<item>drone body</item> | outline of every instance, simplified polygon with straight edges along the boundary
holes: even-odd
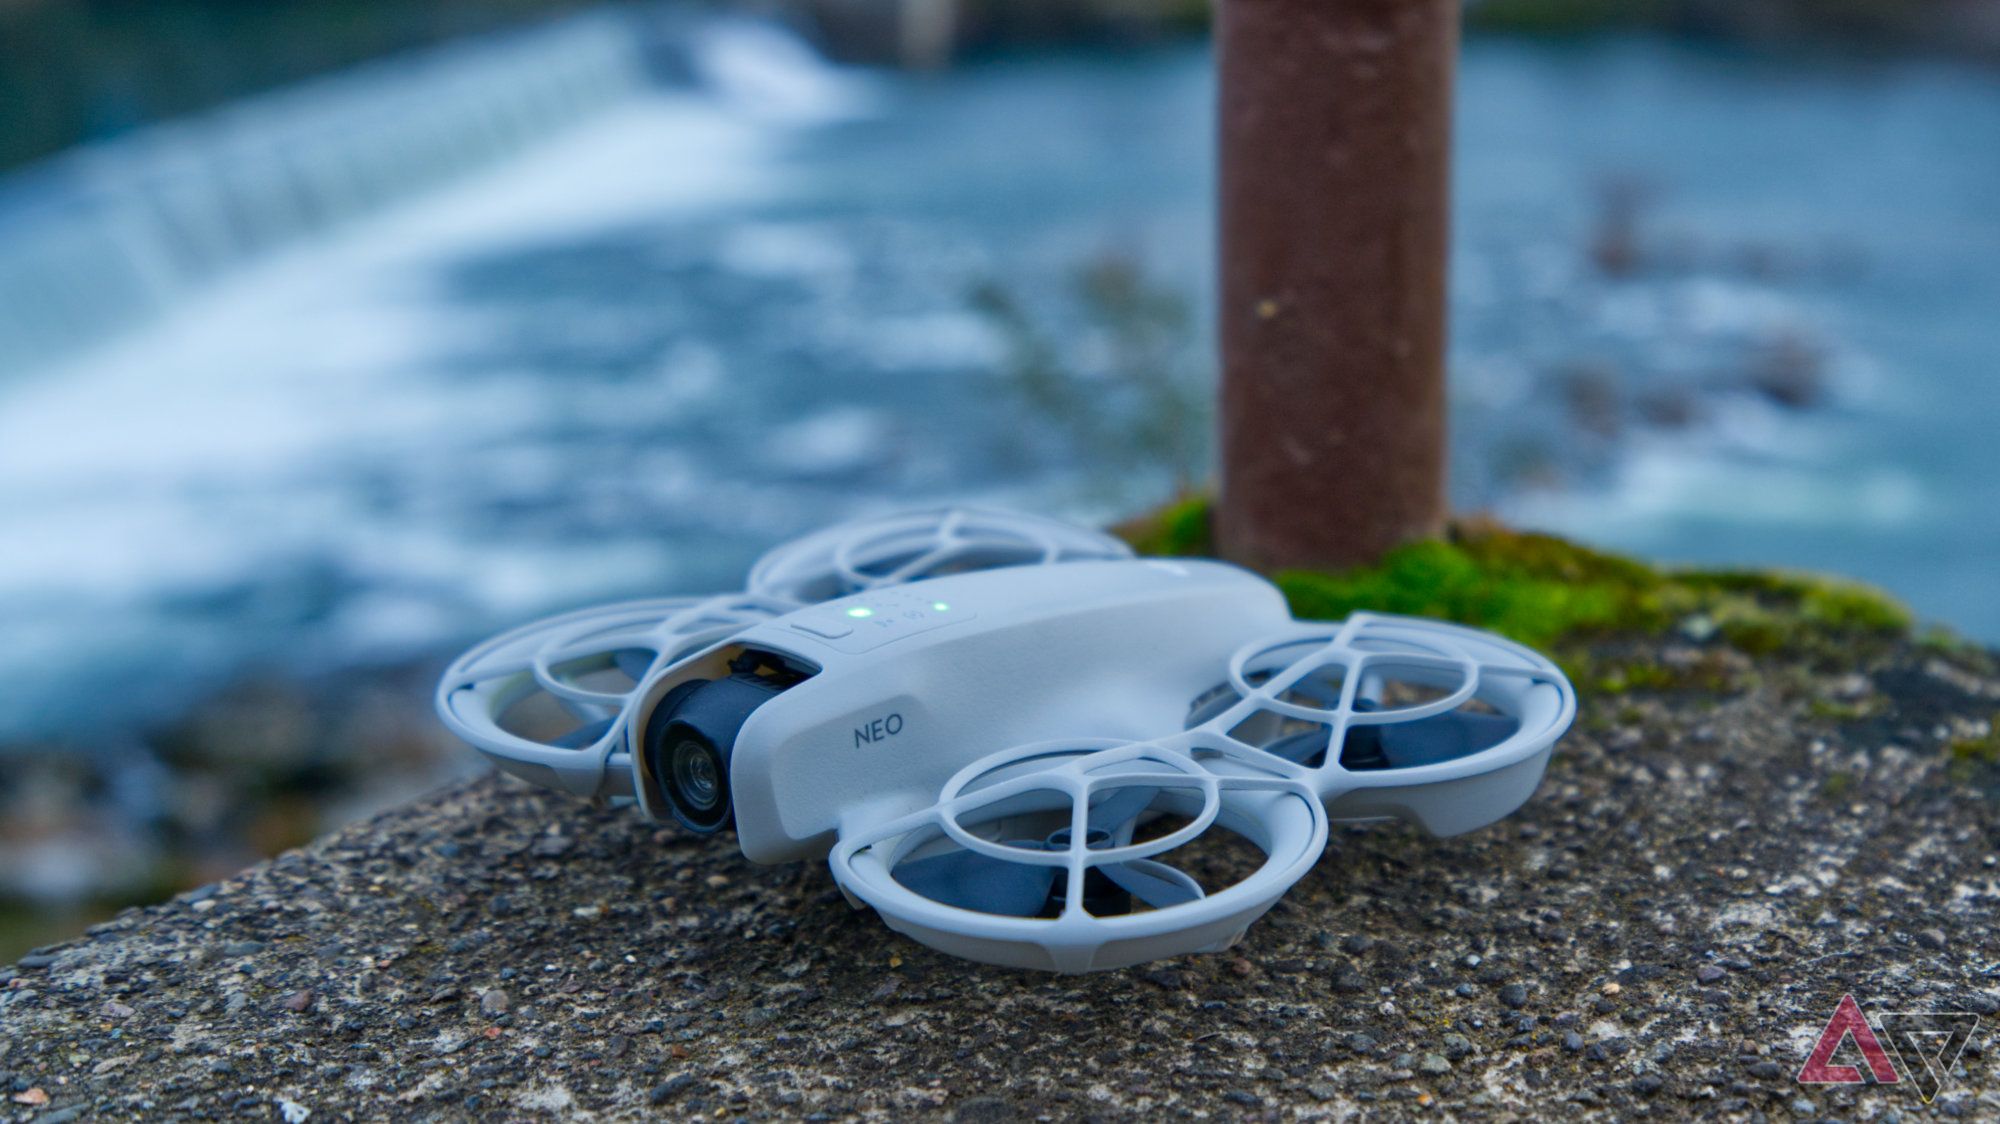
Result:
[[[765,557],[744,596],[628,603],[556,618],[478,646],[448,670],[437,700],[446,722],[512,773],[586,796],[635,799],[647,815],[709,833],[732,823],[745,856],[766,863],[827,856],[842,890],[908,936],[955,954],[993,963],[1066,971],[1106,968],[1228,945],[1314,864],[1330,822],[1402,817],[1440,835],[1469,830],[1509,813],[1530,795],[1575,706],[1570,686],[1548,660],[1498,637],[1433,622],[1361,615],[1335,625],[1293,621],[1278,590],[1253,574],[1215,561],[1134,559],[1116,540],[1022,516],[930,512],[821,533]],[[534,738],[514,715],[551,698],[573,715],[568,733]]]
[[[1227,652],[1289,620],[1281,595],[1253,575],[1218,563],[1117,561],[1002,569],[942,578],[851,596],[746,629],[711,653],[770,652],[813,673],[751,714],[736,738],[730,769],[739,842],[747,858],[768,863],[823,856],[841,828],[930,806],[950,776],[983,756],[1050,737],[1141,740],[1171,731],[1192,697],[1190,685],[1213,686],[1213,652]],[[644,732],[634,726],[632,751],[638,764],[640,803],[660,819],[674,814],[638,740]],[[651,684],[641,702],[665,696],[680,676],[698,676],[702,660]]]

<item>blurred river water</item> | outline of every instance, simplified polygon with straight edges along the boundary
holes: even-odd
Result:
[[[1094,257],[1117,255],[1198,313],[1186,347],[1209,346],[1212,72],[1202,47],[993,60],[941,75],[860,73],[829,68],[796,41],[760,25],[684,28],[679,60],[611,80],[551,81],[510,128],[438,114],[395,148],[423,174],[399,180],[343,148],[353,130],[388,136],[388,114],[345,125],[333,109],[258,103],[268,139],[200,160],[260,160],[299,133],[286,114],[335,122],[286,184],[349,184],[309,205],[248,192],[226,174],[173,178],[175,146],[209,145],[196,130],[160,131],[144,139],[177,213],[214,215],[224,234],[279,215],[283,235],[243,242],[169,291],[70,275],[62,315],[83,317],[88,344],[17,334],[0,360],[0,743],[53,739],[87,753],[100,734],[167,717],[244,672],[321,671],[433,655],[487,630],[594,598],[728,587],[764,544],[835,518],[891,504],[960,497],[1103,518],[1163,497],[1165,474],[1091,480],[1088,454],[1021,438],[1049,426],[1008,391],[1008,342],[968,295],[1000,285],[1048,318],[1081,365],[1102,341],[1066,294]],[[1452,374],[1456,500],[1462,506],[1658,558],[1827,568],[1883,584],[1925,615],[2000,641],[2000,75],[1940,63],[1759,56],[1647,40],[1467,43],[1461,74]],[[569,59],[537,58],[532,39],[481,80],[513,88]],[[0,237],[0,278],[27,240]]]

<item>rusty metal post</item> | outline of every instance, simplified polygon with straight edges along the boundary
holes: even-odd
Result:
[[[1258,567],[1335,567],[1370,562],[1400,542],[1441,532],[1446,512],[1444,358],[1451,98],[1461,0],[1221,0],[1219,8],[1221,479],[1216,531],[1224,556]]]

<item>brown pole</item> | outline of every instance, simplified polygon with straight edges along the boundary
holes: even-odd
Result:
[[[1225,556],[1261,568],[1345,566],[1370,562],[1400,542],[1441,533],[1446,513],[1444,351],[1451,92],[1461,0],[1222,0],[1219,7],[1221,479],[1216,531]]]

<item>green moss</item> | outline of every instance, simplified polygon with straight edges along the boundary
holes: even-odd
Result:
[[[1802,608],[1807,619],[1839,629],[1898,636],[1908,633],[1913,625],[1913,617],[1906,607],[1878,591],[1859,585],[1828,579],[1820,579],[1805,592]]]
[[[1788,633],[1783,624],[1767,615],[1760,614],[1754,617],[1733,620],[1722,625],[1722,635],[1729,644],[1741,651],[1754,656],[1771,655],[1786,648]]]
[[[1905,636],[1914,624],[1908,609],[1881,591],[1849,580],[1785,570],[1723,570],[1688,570],[1671,572],[1674,580],[1689,590],[1712,597],[1734,593],[1750,600],[1736,603],[1740,609],[1776,600],[1789,612],[1810,623],[1825,625],[1839,631]],[[1784,623],[1767,619],[1756,623],[1767,625]]]
[[[1131,520],[1112,529],[1142,554],[1177,557],[1214,555],[1215,551],[1211,526],[1211,500],[1205,495],[1194,495],[1176,501],[1153,513]]]
[[[1548,645],[1577,632],[1659,627],[1666,622],[1651,591],[1658,582],[1654,574],[1544,536],[1483,531],[1451,541],[1416,542],[1394,551],[1377,566],[1335,573],[1288,571],[1275,576],[1300,616],[1335,620],[1361,609],[1436,617],[1478,624],[1532,645]]]
[[[1944,627],[1934,624],[1924,628],[1917,637],[1916,643],[1924,650],[1943,655],[1957,655],[1977,652],[1980,650],[1976,644]]]
[[[1291,570],[1273,576],[1298,616],[1309,619],[1338,619],[1363,610],[1441,618],[1491,629],[1529,645],[1549,649],[1596,637],[1661,633],[1676,628],[1697,641],[1711,635],[1751,656],[1845,652],[1856,640],[1904,637],[1912,625],[1908,610],[1884,594],[1848,581],[1782,571],[1664,569],[1546,535],[1518,532],[1486,521],[1456,524],[1446,539],[1414,542],[1392,551],[1377,565],[1336,572]],[[1209,498],[1196,495],[1119,528],[1144,553],[1201,554],[1213,551]],[[1622,664],[1609,667],[1577,667],[1579,680],[1617,690],[1725,683],[1728,677],[1710,667],[1685,674],[1656,664]]]
[[[1840,801],[1849,795],[1855,788],[1856,778],[1850,773],[1842,771],[1829,774],[1821,784],[1821,794],[1830,801]]]
[[[1983,736],[1953,740],[1949,747],[1951,757],[1956,761],[1982,765],[2000,765],[2000,714],[1995,714],[1989,724],[1988,730]]]
[[[1665,690],[1682,684],[1682,677],[1672,669],[1651,661],[1637,661],[1621,664],[1601,674],[1583,679],[1587,683],[1594,683],[1601,692],[1615,694],[1623,693],[1635,689]]]
[[[1851,722],[1863,720],[1879,712],[1881,706],[1878,699],[1871,698],[1855,702],[1842,702],[1825,699],[1814,699],[1808,705],[1808,711],[1813,717],[1834,722]]]

